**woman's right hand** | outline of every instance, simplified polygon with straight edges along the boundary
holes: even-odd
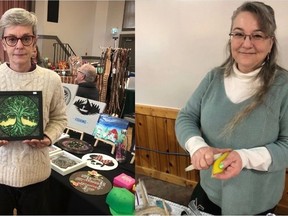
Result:
[[[207,169],[213,164],[214,160],[214,155],[220,153],[222,153],[233,150],[231,149],[222,149],[210,147],[203,147],[199,149],[192,155],[191,160],[191,162],[193,165],[195,169],[200,170]]]
[[[9,143],[7,140],[0,140],[0,147]]]

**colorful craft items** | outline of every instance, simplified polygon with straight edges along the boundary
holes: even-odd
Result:
[[[129,189],[127,190],[131,190],[133,186],[135,183],[135,179],[130,176],[129,176],[124,173],[123,173],[119,175],[114,178],[113,182],[113,186],[124,188]]]
[[[110,211],[112,215],[134,215],[135,207],[135,196],[128,190],[124,188],[114,187],[113,187],[106,197],[106,203],[108,204]]]

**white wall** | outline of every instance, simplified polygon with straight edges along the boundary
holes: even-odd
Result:
[[[38,34],[49,35],[57,35],[63,43],[69,43],[78,55],[85,55],[85,52],[89,52],[91,54],[92,50],[92,46],[91,46],[93,34],[91,34],[91,27],[94,26],[95,2],[91,1],[85,1],[81,4],[77,1],[59,1],[59,16],[58,23],[51,22],[47,22],[47,1],[37,1],[36,3],[35,12],[39,20],[39,27]],[[42,25],[40,25],[41,21]]]
[[[181,108],[207,72],[214,67],[222,63],[226,57],[226,44],[229,38],[228,36],[231,23],[231,16],[233,11],[244,1],[240,0],[136,0],[136,95],[136,104],[143,104],[176,108]],[[278,27],[277,34],[280,54],[279,59],[280,64],[288,69],[288,32],[287,28],[288,16],[288,1],[276,0],[263,1],[274,8]]]
[[[39,1],[36,1],[35,8],[35,12],[38,18],[38,34],[45,35],[57,35],[63,43],[69,43],[78,56],[84,56],[86,53],[90,56],[100,56],[102,51],[100,47],[114,47],[114,41],[111,35],[111,27],[119,27],[120,33],[126,34],[130,32],[121,32],[124,10],[125,0],[108,1],[98,0],[88,0],[84,1],[68,0],[60,0],[59,5],[59,18],[58,23],[47,22],[47,14],[48,0],[43,0]],[[48,48],[43,47],[44,51]]]
[[[107,30],[106,25],[107,21],[108,13],[107,14],[109,4],[107,3],[109,2],[104,2],[101,4],[97,4],[96,7],[94,17],[95,15],[95,26],[97,26],[93,29],[94,41],[93,39],[93,44],[94,56],[96,53],[96,56],[100,56],[100,46],[104,46],[104,41],[106,41],[106,32]]]

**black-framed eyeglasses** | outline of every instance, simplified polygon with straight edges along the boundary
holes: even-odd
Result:
[[[35,36],[33,35],[26,35],[24,36],[23,36],[19,38],[15,36],[4,36],[3,38],[8,46],[15,47],[18,42],[18,40],[21,40],[21,43],[25,46],[29,46],[33,43]]]
[[[248,37],[249,38],[251,42],[261,42],[265,40],[271,36],[268,36],[263,33],[257,32],[258,33],[253,33],[249,35],[245,34],[242,32],[232,32],[228,35],[231,37],[235,40],[238,41],[245,41],[246,37]]]

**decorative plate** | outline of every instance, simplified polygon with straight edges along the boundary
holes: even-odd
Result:
[[[63,149],[69,152],[79,154],[86,154],[93,151],[93,146],[90,144],[82,140],[77,139],[73,138],[65,138],[58,141],[58,146]]]
[[[97,172],[98,171],[92,170],[94,171],[79,171],[72,174],[69,179],[71,185],[76,189],[81,192],[92,195],[102,195],[107,193],[111,190],[112,186],[111,182],[105,177]]]
[[[63,86],[64,92],[64,97],[66,105],[68,105],[71,101],[71,92],[69,88],[65,86]]]
[[[118,162],[112,157],[108,155],[97,153],[89,153],[91,154],[87,154],[82,157],[82,160],[87,161],[87,166],[94,169],[99,170],[111,170],[115,169],[118,165]]]

